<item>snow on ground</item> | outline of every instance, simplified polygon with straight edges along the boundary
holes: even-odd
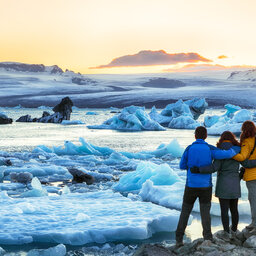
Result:
[[[103,243],[110,241],[115,241],[139,239],[147,239],[157,232],[168,231],[175,231],[179,216],[179,212],[175,210],[171,210],[151,203],[147,203],[138,201],[134,201],[110,190],[91,192],[81,194],[73,193],[60,196],[29,198],[9,198],[5,192],[0,193],[0,200],[1,204],[0,213],[1,217],[0,244],[23,244],[35,242],[60,243],[75,245],[81,245],[92,242]]]

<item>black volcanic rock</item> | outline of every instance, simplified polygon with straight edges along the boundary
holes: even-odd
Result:
[[[68,97],[66,97],[62,99],[61,102],[54,107],[53,110],[55,113],[51,115],[49,112],[45,111],[43,113],[41,118],[34,118],[32,119],[30,115],[27,115],[23,116],[16,120],[16,122],[32,122],[51,123],[60,123],[64,120],[70,120],[70,115],[71,117],[73,103],[71,99]]]
[[[22,116],[15,121],[17,122],[32,122],[32,119],[30,115],[24,115],[26,116]]]
[[[8,118],[5,114],[0,113],[0,124],[10,124],[14,121],[10,118]]]
[[[73,102],[72,101],[69,97],[66,97],[62,99],[61,102],[54,107],[53,110],[55,113],[59,112],[63,117],[62,121],[63,120],[70,120],[70,116],[72,111]]]
[[[73,177],[73,181],[78,182],[76,183],[81,183],[86,182],[87,185],[89,185],[93,184],[94,180],[93,176],[90,175],[85,173],[84,171],[76,169],[77,168],[71,168],[67,170],[71,173],[71,174]]]

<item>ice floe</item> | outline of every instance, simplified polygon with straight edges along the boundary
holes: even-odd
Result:
[[[29,198],[9,198],[0,194],[0,200],[1,204],[0,213],[1,217],[0,244],[15,244],[17,245],[35,242],[60,243],[74,245],[81,245],[94,242],[101,243],[105,243],[109,241],[115,241],[139,239],[146,239],[152,236],[154,233],[166,231],[175,231],[180,212],[172,210],[150,203],[134,201],[110,190],[91,192],[80,194],[77,193],[65,194],[61,196]]]

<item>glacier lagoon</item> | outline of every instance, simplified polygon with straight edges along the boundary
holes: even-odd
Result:
[[[107,119],[113,116],[110,109],[89,109],[99,115],[85,115],[90,110],[75,108],[71,116],[71,121],[79,120],[86,124],[67,125],[55,124],[27,123],[14,123],[10,125],[1,126],[0,135],[0,151],[4,154],[14,157],[16,153],[22,155],[26,152],[32,152],[39,144],[49,148],[56,147],[62,147],[66,140],[78,145],[80,137],[93,145],[100,147],[106,147],[111,149],[118,153],[123,152],[135,153],[155,150],[163,143],[167,145],[174,139],[177,139],[181,147],[185,147],[194,141],[194,137],[193,130],[186,130],[168,129],[164,131],[128,132],[122,132],[110,130],[99,130],[89,129],[85,126],[100,124]],[[100,166],[102,175],[104,172],[106,176],[98,180],[99,186],[92,186],[92,189],[86,188],[71,187],[72,192],[88,192],[96,193],[101,190],[108,191],[115,182],[111,179],[121,175],[120,170],[120,161],[127,161],[118,155],[112,155],[111,161],[109,165],[105,162]],[[27,155],[23,162],[16,163],[22,167],[29,166],[27,162],[37,165],[43,161],[47,161],[53,165],[65,167],[72,161],[76,164],[81,165],[81,161],[88,161],[93,162],[92,159],[82,159],[83,156],[77,157],[72,157],[60,156],[53,159],[45,157],[42,161]],[[132,244],[136,244],[147,241],[168,241],[168,243],[174,243],[174,232],[158,232],[154,235],[145,236],[143,241],[131,241],[126,237],[122,241],[125,245]],[[0,111],[6,113],[10,118],[17,119],[22,115],[29,114],[33,117],[41,116],[43,109],[11,108],[1,108]],[[201,236],[202,230],[198,213],[194,212],[192,223],[187,230],[188,239],[194,239]],[[184,179],[184,172],[179,171],[177,167],[178,160],[171,157],[157,158],[143,159],[159,164],[167,163],[172,168],[178,172],[180,177]],[[31,245],[10,246],[2,245],[7,250],[26,250],[33,248],[47,248],[55,245],[48,242],[48,244],[40,244],[34,243]],[[156,193],[165,194],[168,198],[168,188],[163,193],[162,189],[147,185],[141,193],[142,199],[146,191],[154,190]],[[179,210],[179,206],[170,203],[165,205],[153,198],[145,198],[146,200],[175,209]],[[224,110],[214,110],[208,109],[205,114],[200,117],[202,122],[204,115],[220,115],[224,113]],[[213,216],[213,231],[221,229],[219,217]],[[136,159],[132,164],[128,165],[127,171],[134,171],[141,159]],[[31,208],[32,202],[28,202],[23,208],[31,213],[37,212],[37,209]],[[245,215],[241,217],[240,228],[249,222],[249,217]],[[75,218],[78,222],[92,217],[90,216],[77,214]],[[218,137],[212,136],[208,136],[207,142],[215,145]],[[136,193],[124,195],[137,203]],[[92,171],[96,169],[98,165],[96,162],[103,160],[95,159],[96,165],[90,167]],[[48,188],[49,195],[54,195],[53,190]],[[244,187],[244,200],[246,196],[246,190]],[[183,187],[179,191],[180,196],[183,190]],[[216,205],[214,211],[218,210],[218,205]],[[73,251],[74,247],[66,247]],[[56,194],[61,189],[56,188]],[[157,193],[155,189],[160,189],[161,191]],[[114,159],[117,165],[112,164]],[[102,240],[98,242],[107,243]],[[127,254],[132,253],[127,250]],[[216,199],[212,200],[216,203]],[[102,248],[101,244],[98,248]],[[133,221],[139,221],[134,219]],[[148,229],[144,227],[144,230]]]

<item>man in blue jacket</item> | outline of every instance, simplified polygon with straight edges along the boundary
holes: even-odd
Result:
[[[228,159],[232,157],[237,154],[232,148],[228,150],[221,150],[213,146],[206,143],[205,140],[207,137],[207,131],[205,127],[201,126],[196,128],[195,133],[196,141],[186,148],[182,156],[180,163],[180,169],[184,169],[187,170],[187,176],[185,189],[183,199],[182,210],[180,216],[179,221],[176,232],[176,246],[179,247],[183,245],[183,238],[184,234],[190,214],[193,208],[195,200],[199,197],[201,221],[203,228],[203,236],[205,240],[212,240],[211,223],[210,210],[211,206],[212,188],[212,181],[211,174],[201,174],[197,171],[198,167],[202,166],[206,166],[211,164],[213,159]]]

